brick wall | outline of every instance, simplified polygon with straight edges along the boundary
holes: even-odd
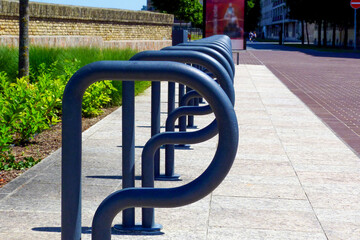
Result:
[[[49,39],[49,45],[58,44],[66,46],[67,42],[74,44],[73,42],[65,40],[69,37],[77,38],[78,45],[98,45],[102,41],[101,46],[118,46],[124,43],[135,42],[139,44],[143,42],[146,46],[150,46],[149,40],[160,42],[154,45],[164,44],[171,45],[171,31],[174,18],[172,15],[141,11],[135,11],[72,6],[49,4],[30,2],[30,18],[29,31],[32,44],[43,45]],[[9,45],[17,42],[18,28],[18,18],[19,6],[18,1],[0,0],[0,43]],[[90,39],[94,37],[94,44]]]

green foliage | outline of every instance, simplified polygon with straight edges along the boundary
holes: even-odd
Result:
[[[145,90],[150,86],[151,86],[151,82],[147,81],[137,81],[139,82],[135,82],[135,95],[139,95],[138,94],[143,92]]]
[[[92,117],[100,115],[103,111],[100,109],[107,105],[111,102],[111,99],[110,94],[114,91],[118,91],[113,86],[111,82],[109,81],[100,81],[102,82],[97,82],[91,85],[87,90],[84,95],[82,105],[82,112],[85,117]]]
[[[198,0],[181,0],[178,8],[176,12],[175,11],[175,16],[180,19],[186,22],[190,22],[194,25],[192,26],[198,27],[202,26],[203,22],[203,7],[199,2]]]
[[[203,22],[203,7],[198,0],[152,0],[153,6],[158,10],[161,12],[165,13],[174,14],[177,19],[187,22],[191,22],[194,26],[198,27],[202,26]]]
[[[259,24],[259,23],[261,16],[261,11],[260,0],[248,0],[246,1],[247,7],[246,5],[245,20],[245,31],[248,32],[256,30]]]
[[[0,46],[0,71],[3,71],[7,73],[10,79],[16,79],[17,75],[18,61],[18,49],[16,48],[11,47],[11,48],[3,46]]]
[[[33,166],[37,164],[41,160],[35,160],[32,157],[24,158],[24,160],[18,161],[16,161],[14,156],[12,155],[9,156],[9,157],[0,161],[0,170],[6,170],[4,171],[15,170],[21,170],[32,167]]]
[[[81,67],[92,62],[102,60],[129,60],[136,52],[130,49],[122,50],[87,48],[71,48],[67,49],[35,47],[30,49],[31,53],[30,61],[32,66],[29,78],[16,79],[16,72],[17,66],[11,64],[14,60],[12,55],[16,55],[16,51],[11,48],[0,47],[0,122],[0,170],[23,169],[34,165],[39,161],[32,158],[26,158],[22,161],[16,161],[11,150],[13,145],[26,145],[37,134],[60,121],[62,102],[62,96],[66,85],[71,76]],[[121,81],[103,81],[92,84],[86,91],[83,98],[83,107],[82,112],[84,117],[93,117],[102,113],[101,109],[109,105],[121,105],[122,87]],[[150,84],[150,82],[135,82],[135,93],[143,92]],[[9,63],[4,65],[3,60]]]
[[[58,80],[50,81],[46,78],[40,78],[38,83],[32,85],[27,78],[17,79],[15,83],[9,83],[5,74],[1,74],[0,77],[0,84],[2,103],[2,107],[0,115],[0,124],[10,127],[10,131],[13,136],[13,142],[16,144],[23,145],[36,134],[44,130],[49,128],[49,126],[58,122],[58,118],[52,109],[58,104],[57,108],[61,108],[58,103],[61,102],[55,97],[56,93],[52,93],[51,89],[58,91],[57,95],[61,95],[61,90],[59,82]]]
[[[10,126],[8,126],[4,124],[0,124],[0,163],[2,159],[3,160],[7,160],[12,157],[10,144],[12,141],[12,135],[10,131]],[[2,103],[1,101],[0,99],[0,103]]]

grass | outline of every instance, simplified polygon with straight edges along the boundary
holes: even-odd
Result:
[[[79,62],[81,67],[96,61],[107,60],[129,60],[133,55],[137,53],[135,50],[129,49],[104,49],[88,47],[57,48],[50,48],[46,47],[32,46],[29,51],[30,61],[30,80],[36,79],[39,74],[39,65],[45,63],[46,67],[50,67],[52,63],[57,62],[56,67],[54,70],[55,74],[62,75],[64,71],[64,67],[67,63],[65,62],[71,62],[75,61]],[[4,46],[0,46],[0,72],[6,72],[11,81],[15,81],[17,77],[18,53],[18,49]],[[113,85],[118,91],[112,93],[111,96],[113,105],[120,105],[122,95],[121,82],[113,81]],[[136,82],[136,94],[138,94],[150,86],[150,82]]]
[[[40,64],[44,63],[48,66],[57,61],[58,62],[57,67],[60,74],[63,69],[63,63],[66,61],[72,61],[76,58],[81,64],[83,66],[96,61],[105,60],[128,60],[137,52],[131,49],[105,49],[86,47],[58,48],[53,48],[33,46],[29,51],[31,72],[35,76],[37,76],[37,69]],[[18,48],[0,46],[0,72],[2,71],[6,72],[11,79],[16,79],[17,74],[18,54]]]

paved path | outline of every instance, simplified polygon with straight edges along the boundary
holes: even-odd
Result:
[[[318,240],[359,240],[360,232],[360,160],[344,143],[263,65],[238,65],[235,82],[237,98],[236,107],[240,132],[240,143],[235,163],[230,173],[223,183],[211,194],[200,201],[185,207],[173,209],[156,209],[156,222],[163,224],[163,235],[155,236],[125,236],[113,235],[113,239],[163,239],[236,240],[240,239],[257,240],[263,239]],[[19,239],[60,239],[60,151],[57,152],[0,190],[0,239],[5,240]],[[121,108],[88,130],[83,135],[83,239],[90,239],[91,222],[94,212],[102,199],[115,190],[121,188],[120,174],[121,170]],[[213,155],[217,141],[216,137],[210,141],[192,146],[191,150],[176,151],[176,172],[182,175],[183,181],[170,183],[156,182],[157,187],[174,186],[191,181],[205,169]],[[144,95],[137,97],[136,146],[137,176],[140,172],[139,161],[142,147],[150,136],[149,121],[150,117],[149,106],[150,98],[148,90]],[[212,121],[212,116],[197,117],[195,123],[200,127]],[[118,217],[114,223],[119,223],[122,219]],[[162,122],[166,119],[163,113]]]
[[[323,52],[313,50],[279,46],[280,45],[274,44],[253,43],[249,45],[249,50],[246,54],[251,55],[245,57],[246,61],[255,61],[266,66],[295,94],[318,116],[331,128],[355,151],[360,155],[360,53],[345,53]]]

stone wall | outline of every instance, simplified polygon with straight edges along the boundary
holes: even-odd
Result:
[[[30,2],[30,16],[29,33],[32,38],[32,43],[36,45],[36,39],[39,39],[39,44],[46,41],[48,37],[60,40],[51,42],[59,42],[64,45],[65,41],[60,39],[72,36],[73,38],[79,37],[77,41],[81,45],[97,45],[101,37],[104,46],[118,46],[123,42],[129,41],[144,42],[144,44],[149,46],[148,40],[156,40],[171,44],[171,30],[174,19],[172,15],[141,11],[135,11],[72,6],[49,4]],[[9,38],[18,36],[18,18],[19,6],[18,1],[0,0],[0,38],[0,42],[9,44]],[[96,37],[93,44],[90,37]],[[107,44],[108,40],[112,42]],[[40,35],[41,37],[33,38]]]

